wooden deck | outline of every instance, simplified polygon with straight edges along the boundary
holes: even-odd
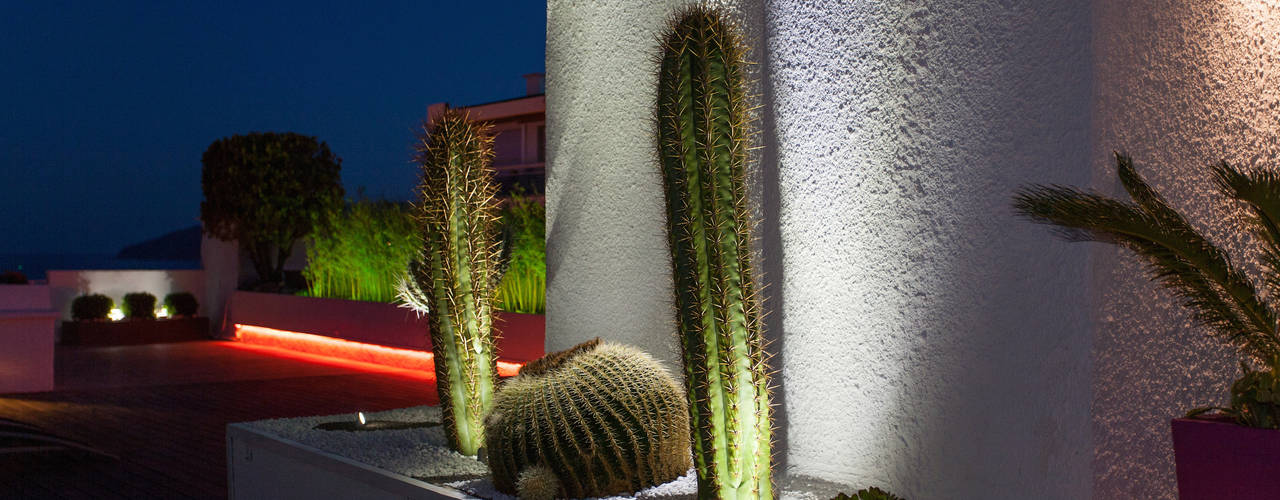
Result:
[[[436,403],[434,380],[430,374],[218,341],[97,348],[59,348],[55,357],[56,391],[44,393],[0,395],[0,417],[37,425],[57,435],[79,441],[119,457],[118,461],[77,453],[0,455],[0,498],[227,498],[225,427],[228,423],[273,418],[372,411]]]

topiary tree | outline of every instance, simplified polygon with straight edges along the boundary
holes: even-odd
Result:
[[[720,12],[696,5],[675,16],[663,35],[656,104],[657,147],[664,187],[678,329],[690,415],[694,462],[697,470],[699,497],[729,499],[772,498],[769,378],[751,248],[752,220],[745,183],[751,122],[743,72],[745,48],[737,31]]]
[[[316,138],[293,133],[254,132],[220,139],[212,143],[203,154],[201,219],[205,234],[226,241],[238,241],[249,257],[260,279],[265,282],[283,281],[283,266],[297,240],[310,233],[313,222],[319,215],[342,202],[343,194],[340,178],[341,159],[332,153],[324,142],[318,142]]]
[[[154,295],[147,292],[127,293],[123,298],[122,305],[122,312],[127,318],[134,319],[155,319],[155,306],[157,298]]]
[[[483,418],[491,408],[497,377],[492,326],[492,310],[500,257],[497,241],[497,188],[489,165],[492,157],[492,139],[487,125],[470,121],[465,113],[450,109],[425,126],[417,147],[416,161],[421,167],[418,208],[423,242],[422,253],[411,262],[400,295],[411,308],[429,313],[430,338],[443,423],[450,446],[462,454],[476,455],[484,440]]]

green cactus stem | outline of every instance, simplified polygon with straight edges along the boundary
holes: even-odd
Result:
[[[498,272],[496,186],[489,166],[492,156],[492,140],[487,125],[470,121],[464,113],[450,109],[425,126],[416,148],[415,160],[421,169],[417,208],[424,242],[423,252],[410,264],[408,276],[400,291],[405,303],[429,316],[430,337],[443,423],[451,447],[462,454],[476,455],[484,440],[483,419],[491,407],[497,378],[492,327],[492,307]]]
[[[673,480],[686,473],[690,466],[688,414],[680,384],[650,356],[628,346],[601,342],[597,339],[527,364],[516,377],[506,380],[497,395],[492,413],[486,419],[486,441],[493,482],[498,491],[533,499],[596,497],[632,492]]]
[[[736,28],[718,11],[696,5],[675,16],[663,35],[656,110],[658,150],[664,184],[678,326],[693,436],[693,450],[700,498],[744,499],[749,498],[772,498],[769,375],[763,343],[760,302],[751,261],[751,229],[753,225],[745,184],[751,120],[743,73],[745,51]]]

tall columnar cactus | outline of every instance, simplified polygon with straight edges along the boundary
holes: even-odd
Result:
[[[745,50],[736,29],[719,12],[703,7],[691,7],[674,18],[663,36],[656,111],[658,146],[666,200],[677,319],[690,410],[694,456],[701,498],[771,498],[769,374],[763,343],[760,305],[751,262],[751,219],[745,182],[751,121],[743,74]]]
[[[483,419],[491,407],[497,377],[492,328],[492,305],[498,271],[496,186],[489,165],[492,155],[492,141],[487,125],[471,122],[463,112],[450,109],[425,126],[416,148],[415,160],[421,169],[417,208],[424,242],[423,252],[410,265],[408,276],[400,291],[405,302],[419,311],[428,312],[431,342],[443,422],[451,447],[463,454],[476,455],[484,440]]]
[[[690,465],[688,415],[680,385],[652,358],[632,347],[601,342],[597,339],[559,353],[553,353],[524,367],[518,376],[505,382],[496,398],[494,408],[487,420],[486,440],[494,486],[500,491],[531,500],[547,500],[558,497],[599,497],[634,491],[673,480],[686,472]]]

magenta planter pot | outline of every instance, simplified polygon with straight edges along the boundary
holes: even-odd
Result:
[[[1250,428],[1234,424],[1230,419],[1173,419],[1172,432],[1175,456],[1178,491],[1180,500],[1259,499],[1280,499],[1280,430]]]

